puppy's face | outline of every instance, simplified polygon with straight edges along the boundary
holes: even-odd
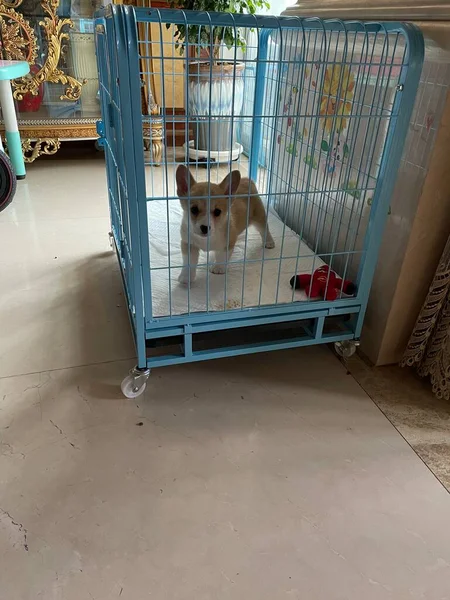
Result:
[[[177,191],[182,207],[185,212],[189,211],[189,218],[191,229],[197,235],[206,237],[213,234],[217,230],[226,226],[229,208],[233,200],[232,196],[236,193],[241,177],[239,171],[234,171],[227,175],[220,184],[216,184],[205,182],[196,182],[189,170],[184,165],[180,165],[176,173]]]

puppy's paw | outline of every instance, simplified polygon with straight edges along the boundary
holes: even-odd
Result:
[[[221,264],[215,264],[210,267],[210,272],[214,274],[225,274],[226,270],[226,269],[225,265]]]
[[[182,270],[179,276],[178,277],[178,281],[182,286],[187,287],[192,286],[195,280],[195,276],[192,276],[192,273],[189,281],[189,271]]]
[[[271,249],[275,248],[275,243],[272,237],[270,235],[270,237],[268,236],[266,240],[265,247],[267,249]]]

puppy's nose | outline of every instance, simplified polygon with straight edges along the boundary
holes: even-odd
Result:
[[[200,229],[202,233],[202,234],[206,235],[208,232],[210,228],[209,227],[205,225],[201,225],[200,228]]]

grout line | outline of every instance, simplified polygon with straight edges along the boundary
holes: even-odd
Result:
[[[331,350],[333,354],[342,365],[364,393],[365,393],[379,411],[393,427],[410,448],[425,466],[427,469],[448,494],[450,495],[450,491],[443,482],[416,450],[414,447],[396,425],[391,418],[387,415],[374,398],[363,386],[353,374],[346,363],[342,360]]]
[[[0,381],[7,379],[11,379],[31,375],[35,375],[45,373],[50,373],[74,369],[84,368],[92,366],[97,366],[115,363],[126,362],[137,358],[134,354],[133,356],[129,357],[104,361],[89,363],[82,364],[56,368],[52,369],[44,369],[36,371],[27,372],[10,375],[6,375],[0,376]]]

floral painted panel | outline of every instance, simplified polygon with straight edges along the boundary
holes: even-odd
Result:
[[[383,49],[371,48],[369,61],[369,47],[354,40],[351,53],[346,53],[337,35],[331,35],[325,45],[316,32],[313,45],[306,39],[300,44],[286,45],[283,51],[284,60],[272,82],[272,89],[277,89],[276,115],[267,119],[274,123],[275,137],[271,161],[272,175],[270,192],[278,212],[290,227],[294,228],[317,253],[333,255],[335,262],[333,268],[342,271],[347,269],[356,256],[360,254],[377,180],[387,130],[392,114],[392,105],[403,59],[402,49],[388,57]]]
[[[363,159],[356,137],[367,137],[369,124],[367,119],[363,123],[364,115],[360,115],[358,136],[349,135],[350,118],[359,118],[352,112],[355,104],[355,74],[349,66],[339,64],[324,66],[318,61],[310,68],[299,63],[293,67],[292,72],[288,71],[281,81],[278,112],[277,143],[281,152],[286,152],[296,158],[300,156],[304,164],[314,170],[318,170],[322,175],[313,176],[315,185],[321,187],[325,186],[330,187],[332,182],[339,181],[340,189],[349,191],[351,196],[358,195],[375,183],[367,173],[361,177],[358,169],[352,167],[358,163],[358,158],[354,154],[358,150],[359,158]],[[297,72],[303,71],[303,85],[296,85]],[[303,169],[301,173],[307,174],[308,169]],[[372,130],[372,136],[377,135]],[[365,156],[364,163],[369,158]],[[374,169],[373,176],[377,175]]]

